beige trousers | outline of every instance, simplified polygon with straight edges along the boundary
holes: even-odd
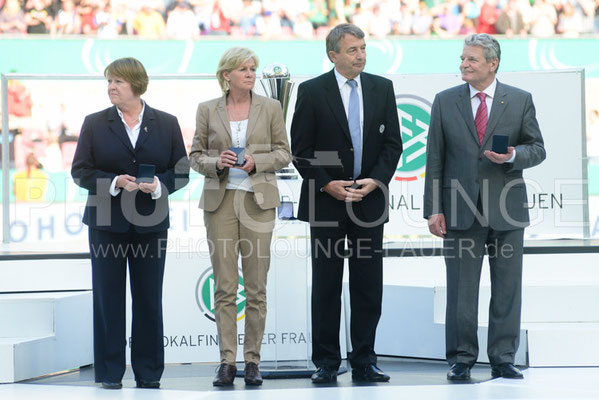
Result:
[[[262,210],[255,202],[253,193],[240,190],[226,190],[224,198],[218,209],[213,212],[204,211],[204,217],[210,249],[215,281],[215,314],[218,333],[221,363],[234,364],[236,360],[237,346],[237,299],[239,275],[238,260],[241,255],[243,280],[246,300],[245,311],[244,361],[259,364],[261,344],[264,332],[266,313],[266,284],[270,261],[270,248],[275,219],[275,209]]]

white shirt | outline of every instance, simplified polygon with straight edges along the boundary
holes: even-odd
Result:
[[[351,91],[351,86],[347,83],[348,79],[343,76],[334,68],[335,77],[336,77],[340,92],[345,111],[346,117],[348,117],[349,103],[349,99]],[[363,98],[361,86],[360,74],[353,79],[357,82],[357,89],[360,106],[360,132],[361,138],[363,135],[363,124],[364,120],[363,103]]]
[[[125,120],[124,115],[121,110],[117,107],[117,112],[124,126],[133,148],[135,148],[139,136],[144,113],[145,111],[145,102],[142,101],[142,109],[138,117],[137,124],[131,129]],[[121,192],[122,188],[116,188],[116,184],[118,179],[118,176],[113,179],[109,192],[113,196],[117,196]],[[158,181],[157,187],[155,191],[151,193],[152,199],[157,199],[161,197],[161,186],[160,182],[157,177],[155,177]]]
[[[117,112],[123,123],[130,140],[133,148],[135,148],[138,139],[144,112],[145,112],[145,102],[142,102],[142,109],[138,117],[137,124],[131,129],[125,120],[124,115],[121,110],[117,106]]]
[[[492,83],[484,90],[482,92],[486,94],[485,100],[487,107],[487,120],[490,115],[494,97],[497,85],[497,79],[494,79]],[[477,94],[481,91],[479,91],[469,84],[470,93],[473,118],[474,120],[476,117],[476,113],[481,102]],[[514,148],[514,153],[510,160],[505,161],[509,163],[513,163],[515,159],[516,154],[516,150]]]
[[[238,168],[230,168],[229,171],[228,180],[226,185],[226,189],[241,190],[253,192],[253,188],[252,188],[248,173]],[[233,147],[237,147],[246,148],[246,138],[248,123],[248,119],[240,121],[234,121],[230,122],[232,137],[232,141]]]

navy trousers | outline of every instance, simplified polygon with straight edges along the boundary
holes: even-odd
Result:
[[[125,322],[126,285],[127,269],[129,270],[132,305],[131,348],[131,362],[136,380],[159,381],[164,369],[162,290],[165,263],[167,231],[139,234],[132,226],[129,232],[117,233],[89,228],[89,240],[92,268],[94,330],[94,365],[96,382],[120,382],[125,372],[125,351],[127,344]]]

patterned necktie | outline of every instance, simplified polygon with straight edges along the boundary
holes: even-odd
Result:
[[[354,160],[353,179],[357,179],[361,172],[362,154],[362,140],[361,135],[360,112],[360,106],[357,88],[357,83],[354,79],[346,81],[351,87],[348,110],[348,123],[353,146]]]
[[[480,104],[477,110],[475,118],[475,125],[479,140],[479,144],[483,145],[482,143],[487,125],[488,119],[488,114],[487,107],[485,99],[487,94],[480,92],[475,95],[480,99]]]

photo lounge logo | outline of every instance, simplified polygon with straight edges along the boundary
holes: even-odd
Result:
[[[421,97],[413,95],[396,95],[396,101],[401,128],[401,136],[403,144],[403,152],[397,167],[395,176],[395,180],[400,181],[413,181],[424,178],[425,174],[426,156],[426,145],[431,116],[431,103],[425,99]]]
[[[202,274],[198,280],[196,286],[196,301],[198,306],[205,317],[212,321],[215,321],[215,285],[214,272],[212,266],[209,266]],[[241,274],[241,270],[239,270],[239,276],[236,302],[237,306],[237,321],[239,321],[245,317],[245,307],[246,301],[243,278]]]

